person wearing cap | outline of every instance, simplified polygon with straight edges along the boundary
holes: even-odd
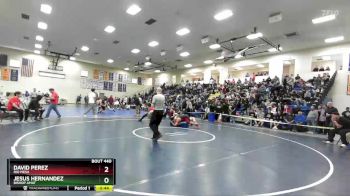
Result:
[[[149,126],[153,132],[153,136],[152,138],[153,140],[157,140],[162,137],[161,133],[159,131],[159,125],[161,122],[163,117],[165,106],[165,97],[162,93],[162,90],[159,86],[156,91],[158,93],[152,97],[152,106],[154,107],[154,111],[152,113]]]
[[[340,135],[340,138],[342,142],[341,147],[346,147],[349,143],[347,142],[346,135],[349,131],[350,133],[350,120],[344,117],[340,117],[339,113],[337,112],[333,112],[332,115],[331,119],[333,123],[335,129],[331,130],[329,130],[328,135],[328,140],[327,140],[324,142],[329,144],[333,143],[335,135],[338,134]]]

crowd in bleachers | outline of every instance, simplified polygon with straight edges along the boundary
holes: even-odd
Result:
[[[306,81],[299,76],[286,76],[280,81],[279,77],[272,78],[268,78],[259,83],[255,82],[253,77],[244,81],[238,80],[227,81],[222,85],[216,83],[208,84],[191,83],[187,82],[181,85],[162,85],[163,91],[167,96],[167,106],[178,112],[185,112],[194,114],[197,112],[203,112],[206,119],[211,112],[216,114],[216,119],[221,118],[223,122],[236,121],[238,119],[228,115],[243,116],[249,116],[256,119],[263,119],[267,121],[259,121],[242,120],[243,123],[251,124],[255,126],[261,126],[276,129],[283,129],[303,132],[308,131],[315,133],[326,133],[327,130],[312,128],[307,129],[303,126],[295,126],[297,125],[330,126],[330,113],[326,112],[333,107],[331,102],[327,105],[321,104],[326,92],[330,88],[329,83],[331,78],[328,72]],[[150,103],[151,95],[155,92],[151,92],[144,95],[139,95],[144,100],[146,104]]]
[[[325,68],[322,66],[319,67],[317,66],[313,68],[313,72],[319,72],[330,71],[330,67],[328,66]]]

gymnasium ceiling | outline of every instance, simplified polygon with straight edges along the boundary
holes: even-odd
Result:
[[[217,37],[221,41],[248,34],[256,27],[269,40],[276,44],[281,44],[283,52],[301,49],[326,46],[324,39],[341,35],[345,37],[344,42],[350,41],[350,0],[344,0],[191,0],[0,0],[0,46],[34,52],[35,36],[40,34],[44,37],[42,53],[47,46],[47,41],[51,41],[50,50],[65,53],[72,53],[77,46],[80,56],[76,56],[77,60],[96,63],[102,66],[116,67],[122,69],[128,67],[132,70],[137,62],[144,63],[146,56],[150,56],[152,61],[169,66],[176,66],[182,69],[185,64],[191,64],[195,67],[204,65],[203,60],[213,60],[222,54],[208,48],[208,44],[201,44],[201,38],[208,35],[213,43]],[[337,18],[329,22],[315,25],[310,21],[325,14],[323,10],[330,10],[326,14],[337,13]],[[225,9],[233,10],[234,15],[226,20],[218,21],[214,19],[214,15]],[[126,9],[132,4],[137,4],[142,10],[138,14],[133,16],[126,13]],[[280,12],[283,17],[282,21],[270,24],[268,19],[270,15]],[[52,6],[52,13],[48,15],[41,12],[40,6],[43,2]],[[182,51],[188,51],[191,55],[187,57],[180,57],[176,49],[180,43],[183,47]],[[186,26],[191,32],[183,36],[178,36],[175,31]],[[48,24],[47,30],[39,30],[37,24],[40,20]],[[104,28],[110,24],[116,28],[113,33],[105,33]],[[148,43],[153,40],[158,41],[159,45],[155,47],[149,47]],[[157,21],[151,25],[144,24],[151,17]],[[285,34],[297,31],[297,35],[287,38]],[[87,52],[80,51],[84,44],[91,49]],[[22,13],[29,15],[29,20],[25,20],[20,17]],[[140,53],[136,54],[130,52],[135,48],[141,49]],[[167,53],[164,57],[160,55],[161,50],[166,50]],[[114,63],[108,64],[106,59],[113,59]],[[24,40],[24,35],[30,38]],[[119,44],[113,44],[117,40]]]

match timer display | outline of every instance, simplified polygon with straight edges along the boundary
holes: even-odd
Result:
[[[11,190],[18,191],[113,191],[113,187],[115,183],[116,170],[115,165],[115,159],[109,158],[94,158],[90,159],[7,159],[7,184],[11,186]]]

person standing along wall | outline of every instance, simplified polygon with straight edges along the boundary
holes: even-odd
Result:
[[[59,102],[59,95],[57,93],[53,88],[50,88],[49,90],[51,94],[50,99],[49,97],[50,101],[50,104],[47,111],[45,118],[49,118],[51,111],[52,110],[54,110],[58,117],[59,118],[61,118],[61,114],[59,112],[57,108],[57,106]]]

